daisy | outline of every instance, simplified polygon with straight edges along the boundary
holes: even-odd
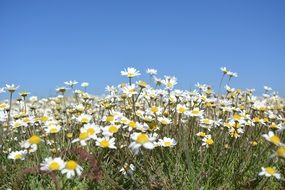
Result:
[[[21,145],[21,147],[26,148],[32,148],[33,150],[37,150],[37,146],[42,140],[39,136],[35,135],[32,135],[28,140],[24,141]]]
[[[207,125],[211,125],[215,122],[212,120],[207,118],[203,118],[200,120],[201,124]]]
[[[226,74],[230,71],[225,67],[221,67],[220,70],[224,73],[222,74]]]
[[[85,124],[81,129],[80,127],[80,132],[82,133],[87,132],[88,138],[94,139],[94,141],[97,137],[97,134],[101,132],[101,131],[100,127],[96,125],[93,123],[91,124]]]
[[[54,158],[50,157],[46,158],[45,158],[44,162],[40,164],[40,170],[45,171],[53,171],[62,170],[64,168],[65,164],[65,162],[59,157]]]
[[[179,113],[183,113],[187,112],[188,108],[184,105],[180,104],[178,104],[176,108],[177,112]]]
[[[81,87],[86,88],[90,85],[89,84],[88,82],[82,82],[81,85]]]
[[[141,147],[142,146],[147,149],[152,149],[156,146],[154,146],[155,136],[151,136],[145,133],[134,133],[132,134],[131,135],[131,139],[134,141],[129,145],[129,149],[130,147],[134,153],[134,154],[138,154]]]
[[[56,92],[61,93],[62,93],[62,94],[66,92],[67,88],[65,87],[58,87],[57,89],[56,87]]]
[[[106,137],[102,138],[98,138],[96,142],[96,145],[100,147],[105,148],[116,149],[115,142],[115,138],[111,138],[111,140],[109,137]]]
[[[57,133],[61,130],[61,126],[57,125],[48,125],[50,126],[46,126],[45,129],[44,129],[47,134],[53,134]]]
[[[25,98],[27,96],[31,93],[30,92],[22,91],[24,92],[20,92],[19,95]]]
[[[277,178],[278,179],[282,178],[281,177],[281,174],[277,172],[276,168],[274,167],[265,167],[267,168],[262,167],[262,170],[259,174],[259,176],[264,176],[268,177],[273,176]]]
[[[122,128],[128,128],[128,131],[132,131],[134,129],[138,127],[139,123],[136,122],[132,120],[128,120],[130,121],[126,124],[128,125],[126,125]]]
[[[142,89],[149,87],[148,86],[148,85],[145,81],[141,80],[140,80],[135,83]]]
[[[212,138],[211,139],[211,135],[207,135],[201,140],[203,141],[202,146],[206,146],[208,149],[209,145],[215,144],[214,143],[214,142]]]
[[[161,83],[166,86],[164,87],[169,90],[173,89],[173,87],[177,84],[177,80],[176,77],[166,76],[165,75],[164,80],[161,81]]]
[[[134,84],[130,85],[127,85],[122,89],[124,94],[125,94],[129,97],[131,97],[133,95],[137,94],[136,87],[136,85]]]
[[[116,125],[115,124],[107,126],[102,129],[103,130],[102,134],[105,136],[113,136],[113,134],[117,133],[120,127],[120,125]]]
[[[80,115],[77,119],[77,121],[83,124],[85,124],[89,123],[92,118],[92,116],[88,114],[84,114],[84,113]]]
[[[27,150],[23,150],[19,151],[14,151],[10,153],[9,152],[8,159],[17,160],[24,160],[27,153]]]
[[[79,166],[77,162],[73,160],[70,160],[66,162],[65,165],[64,169],[62,169],[61,173],[64,174],[66,174],[66,177],[69,178],[73,177],[76,173],[79,177],[81,174],[83,169],[80,165]]]
[[[280,157],[285,158],[285,146],[282,146],[278,147],[277,151],[275,153],[276,156]]]
[[[270,130],[268,134],[263,134],[262,136],[268,141],[278,146],[283,145],[281,142],[280,138],[277,136],[271,131]]]
[[[171,123],[171,119],[164,117],[158,117],[158,121],[163,125],[167,125]]]
[[[157,70],[155,69],[149,69],[149,67],[146,71],[146,73],[152,76],[157,74]]]
[[[139,76],[140,74],[140,72],[134,68],[131,68],[129,67],[123,71],[121,71],[121,75],[123,76],[127,76],[128,78],[132,78],[136,76]]]
[[[111,115],[104,116],[102,119],[102,121],[110,123],[114,123],[115,122],[117,118],[113,115],[109,114]]]
[[[228,71],[227,75],[231,78],[234,77],[238,77],[238,74],[234,72]]]
[[[147,109],[146,114],[154,116],[157,115],[161,115],[161,114],[163,110],[163,108],[158,106],[151,106],[151,107]]]
[[[200,108],[194,108],[194,109],[190,111],[189,115],[193,117],[202,117],[204,112],[205,111],[198,109]]]
[[[213,125],[214,121],[210,119],[206,118],[202,118],[201,120],[200,118],[201,127],[208,129],[210,131]]]
[[[159,145],[163,147],[172,147],[176,145],[178,143],[174,140],[176,139],[165,137],[163,139],[159,139]]]
[[[206,135],[206,133],[204,132],[198,132],[196,135],[196,136],[204,138]]]
[[[124,125],[128,125],[128,124],[130,121],[128,118],[123,116],[123,118],[122,116],[119,120],[120,123]]]
[[[15,121],[12,121],[12,126],[13,128],[17,128],[23,126],[21,127],[26,127],[29,125],[22,120],[23,119],[19,119]]]
[[[272,88],[267,86],[264,86],[264,90],[267,91],[272,91]]]
[[[6,90],[10,92],[11,93],[15,92],[15,91],[20,87],[13,84],[10,85],[6,84]]]
[[[72,89],[77,83],[78,85],[78,82],[74,80],[72,81],[68,81],[64,82],[64,84],[70,86]]]
[[[85,146],[88,144],[86,143],[89,139],[90,141],[90,138],[87,131],[82,131],[84,132],[80,132],[79,137],[71,141],[73,143],[74,143],[79,141],[81,145],[81,146]]]
[[[229,133],[231,137],[236,138],[240,137],[241,134],[244,133],[244,129],[242,128],[236,128],[232,127],[229,129]]]

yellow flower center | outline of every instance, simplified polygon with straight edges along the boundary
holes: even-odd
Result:
[[[43,116],[41,119],[42,122],[44,122],[48,120],[48,117],[47,116]]]
[[[41,140],[41,138],[39,136],[35,135],[34,135],[30,137],[28,141],[30,144],[39,144]]]
[[[151,112],[155,113],[158,112],[158,108],[155,106],[154,105],[151,109]]]
[[[22,159],[22,154],[16,154],[15,157],[15,159]]]
[[[165,85],[169,88],[172,88],[173,86],[174,85],[170,82],[169,82]]]
[[[263,119],[265,123],[269,122],[269,119],[267,118],[265,118]]]
[[[71,170],[72,170],[76,169],[78,164],[76,164],[78,163],[72,160],[70,160],[66,162],[65,168]]]
[[[196,135],[200,137],[205,137],[207,135],[203,132],[200,132]]]
[[[270,167],[266,167],[265,170],[268,174],[272,175],[276,173],[276,172],[275,168]]]
[[[50,133],[57,133],[58,131],[58,129],[56,128],[51,128],[50,131]]]
[[[88,138],[88,133],[86,132],[82,132],[81,134],[80,132],[79,138],[80,140],[84,140]]]
[[[178,112],[180,113],[184,113],[186,110],[186,108],[181,106],[181,107],[178,108]]]
[[[208,119],[203,119],[203,123],[209,125],[210,124],[210,120]]]
[[[161,122],[163,125],[167,125],[168,123],[169,122],[165,119],[161,120]]]
[[[279,144],[280,142],[280,138],[279,137],[274,135],[275,136],[270,137],[270,141],[275,144]]]
[[[232,127],[230,126],[232,125],[228,122],[224,123],[224,126],[228,128]]]
[[[135,91],[136,90],[132,88],[127,91],[130,93],[134,93]]]
[[[253,120],[253,122],[258,123],[260,122],[260,118],[259,117],[255,117]]]
[[[236,120],[240,120],[241,118],[242,117],[238,114],[234,114],[233,118]]]
[[[215,142],[210,138],[206,140],[206,143],[209,145],[211,145]]]
[[[105,148],[109,147],[110,144],[108,140],[105,139],[100,142],[100,146],[103,148]]]
[[[132,121],[131,122],[130,120],[129,125],[131,128],[135,128],[136,126],[136,122]]]
[[[106,121],[108,122],[112,122],[114,120],[114,116],[110,115],[108,117],[107,115]]]
[[[60,166],[59,163],[55,162],[51,162],[48,167],[51,171],[58,170],[59,170]]]
[[[192,110],[191,114],[192,113],[194,115],[199,115],[200,111],[199,113],[199,110]]]
[[[17,122],[14,124],[15,129],[16,128],[17,128],[21,126],[21,123]]]
[[[67,135],[65,135],[69,138],[72,138],[73,136],[73,134],[71,133],[67,133]]]
[[[139,134],[136,140],[137,143],[142,144],[143,144],[149,141],[149,137],[145,134]]]
[[[31,120],[27,117],[22,120],[26,123],[29,123],[30,121]]]
[[[81,121],[81,123],[88,123],[88,119],[86,118],[82,118]]]
[[[118,129],[116,126],[112,125],[113,126],[110,126],[108,131],[111,133],[115,133],[119,130]]]
[[[172,144],[173,143],[169,141],[165,141],[167,142],[164,142],[164,146],[171,146]]]
[[[90,136],[94,134],[95,133],[95,129],[93,128],[88,128],[87,130],[88,136]]]
[[[6,104],[2,103],[0,105],[0,109],[5,109],[6,108]]]
[[[127,124],[128,122],[128,120],[124,118],[122,120],[121,118],[121,123]]]
[[[276,152],[277,156],[282,157],[284,157],[285,155],[285,146],[281,146],[283,147],[279,147]]]
[[[273,122],[270,126],[270,128],[271,128],[275,129],[279,127],[274,123]]]

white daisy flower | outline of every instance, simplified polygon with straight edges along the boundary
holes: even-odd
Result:
[[[159,145],[163,147],[172,147],[176,145],[177,144],[176,140],[172,138],[164,137],[163,139],[159,139]]]
[[[156,137],[155,135],[151,136],[145,133],[135,133],[131,134],[131,139],[134,141],[129,145],[129,149],[130,147],[134,153],[134,154],[138,154],[141,147],[142,146],[147,149],[153,149],[155,148],[154,143],[155,139],[156,141]]]
[[[262,136],[268,141],[278,146],[284,145],[281,143],[281,142],[280,138],[277,136],[271,131],[270,130],[268,134],[263,134]]]
[[[88,123],[86,124],[81,128],[80,127],[80,132],[82,133],[87,132],[88,136],[88,138],[94,139],[94,141],[97,137],[97,134],[101,132],[101,130],[99,126],[98,126],[93,123],[91,124]]]
[[[103,132],[101,133],[105,136],[113,136],[113,134],[117,133],[120,127],[120,125],[118,125],[112,124],[114,125],[110,125],[103,128],[102,129]]]
[[[96,145],[100,147],[105,148],[116,149],[117,147],[115,145],[115,138],[103,137],[105,138],[98,138],[96,142]]]
[[[9,152],[8,159],[17,160],[24,160],[27,153],[27,150],[23,150],[19,151],[14,151],[10,153]]]
[[[90,138],[87,131],[82,131],[84,132],[80,132],[79,137],[71,141],[72,143],[79,142],[80,142],[81,147],[82,146],[86,146],[88,144],[86,143],[89,139],[90,141]]]
[[[54,158],[50,157],[49,157],[45,159],[43,163],[40,164],[40,170],[45,171],[53,171],[62,170],[65,166],[65,162],[59,157]]]
[[[140,74],[140,72],[134,68],[131,68],[129,67],[123,71],[121,71],[121,75],[123,76],[127,76],[128,78],[132,78],[136,76],[139,76]]]
[[[73,160],[70,160],[66,162],[65,165],[64,169],[61,170],[62,175],[63,174],[66,174],[66,177],[69,178],[70,178],[76,175],[76,173],[79,177],[81,174],[83,169],[80,165],[79,166],[77,162]]]
[[[269,177],[273,176],[277,178],[278,179],[282,178],[281,177],[281,174],[277,172],[276,168],[274,167],[265,167],[267,168],[262,167],[261,169],[263,170],[259,173],[259,176],[264,176]]]

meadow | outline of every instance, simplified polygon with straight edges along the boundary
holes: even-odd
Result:
[[[16,85],[12,84],[0,89],[0,93],[5,93],[7,100],[0,101],[0,177],[0,189],[51,189],[62,190],[76,189],[80,190],[87,189],[149,189],[153,190],[190,189],[285,189],[285,165],[284,161],[285,155],[284,133],[285,125],[285,101],[269,87],[265,86],[263,95],[255,97],[253,88],[242,90],[231,87],[231,80],[238,80],[237,74],[223,67],[221,73],[220,87],[216,91],[209,85],[197,83],[195,90],[181,90],[174,88],[178,81],[172,76],[157,77],[156,69],[148,69],[146,73],[151,78],[148,82],[139,80],[141,73],[134,68],[128,68],[120,72],[125,77],[125,81],[117,86],[107,86],[105,96],[96,96],[89,93],[89,85],[86,81],[80,84],[76,81],[66,81],[64,86],[56,88],[58,95],[54,97],[38,98],[26,91],[21,91]]]

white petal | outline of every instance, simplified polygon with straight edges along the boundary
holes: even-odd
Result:
[[[143,146],[147,149],[153,149],[154,148],[154,144],[150,142],[146,142],[148,143],[144,143]]]

